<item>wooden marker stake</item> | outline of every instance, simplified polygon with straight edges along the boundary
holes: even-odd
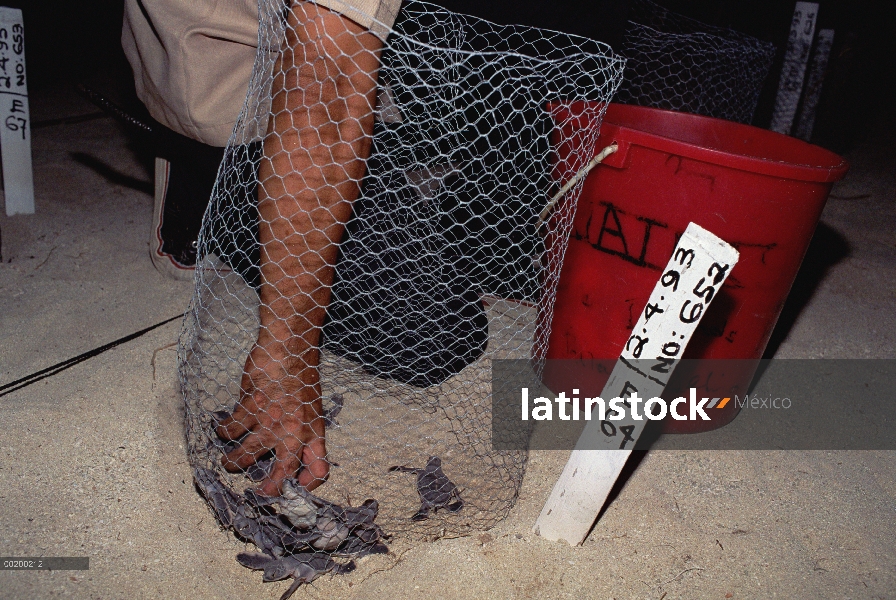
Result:
[[[0,152],[2,158],[3,181],[6,213],[9,217],[18,214],[31,214],[35,213],[29,113],[25,65],[24,30],[21,10],[0,6]]]
[[[644,400],[660,396],[700,320],[739,258],[738,252],[730,245],[694,223],[689,223],[635,327],[600,396],[608,404],[614,398],[631,398],[634,393]],[[535,533],[551,540],[564,540],[573,545],[582,544],[648,420],[634,420],[629,412],[622,421],[601,421],[596,417],[588,422],[533,529]],[[679,414],[689,413],[689,408],[679,408]]]

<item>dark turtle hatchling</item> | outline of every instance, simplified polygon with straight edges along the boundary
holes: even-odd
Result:
[[[342,564],[335,561],[326,554],[316,553],[302,553],[276,558],[261,553],[238,553],[237,559],[243,566],[255,570],[263,570],[263,582],[279,581],[290,577],[294,578],[294,582],[279,599],[286,600],[304,583],[310,583],[323,574],[330,572],[337,574],[343,574],[353,571],[357,565],[352,561]]]
[[[328,428],[331,428],[337,425],[336,417],[342,410],[344,406],[344,398],[342,394],[336,393],[329,398],[333,405],[329,407],[324,411],[323,417]]]
[[[266,507],[276,511],[276,515],[263,515],[258,518],[264,524],[282,530],[274,532],[283,544],[306,548],[311,551],[326,551],[345,556],[363,556],[367,554],[388,552],[388,548],[380,540],[388,538],[375,522],[379,506],[376,500],[368,499],[359,507],[344,507],[311,494],[294,479],[288,478],[282,483],[282,494],[278,497],[263,496],[251,489],[247,489],[244,496],[248,504],[259,509]]]
[[[440,458],[434,456],[429,458],[426,466],[422,469],[403,466],[394,466],[389,468],[389,472],[403,472],[417,474],[417,489],[421,502],[420,509],[412,516],[412,520],[419,521],[427,519],[430,511],[434,512],[440,508],[445,508],[451,512],[456,512],[462,509],[464,504],[457,486],[446,476],[441,467],[442,463]]]

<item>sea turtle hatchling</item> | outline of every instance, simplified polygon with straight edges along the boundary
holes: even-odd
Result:
[[[361,556],[369,554],[388,552],[388,548],[380,541],[387,537],[375,522],[380,503],[373,499],[368,499],[359,507],[344,507],[311,494],[294,479],[288,478],[282,483],[282,494],[278,497],[263,496],[249,488],[243,494],[250,505],[259,509],[266,507],[276,510],[275,515],[262,515],[258,518],[264,523],[279,529],[278,533],[283,542],[295,546],[306,546],[313,551],[327,551],[342,555]],[[285,527],[280,517],[284,518],[291,527]]]
[[[451,512],[457,512],[463,508],[464,502],[457,487],[445,474],[442,469],[442,463],[439,457],[431,456],[423,469],[404,466],[394,466],[389,468],[389,472],[403,472],[417,474],[417,491],[421,501],[420,509],[411,518],[415,521],[427,520],[430,510],[434,512],[440,508],[445,508]]]
[[[330,572],[337,574],[344,574],[353,571],[356,567],[354,560],[347,563],[338,563],[329,556],[321,553],[300,553],[278,558],[259,553],[238,553],[237,560],[241,565],[254,570],[263,570],[263,582],[279,581],[290,577],[294,578],[294,582],[279,599],[288,600],[303,583],[310,583],[323,574]]]

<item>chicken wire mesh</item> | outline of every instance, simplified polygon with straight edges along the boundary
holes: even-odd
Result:
[[[708,25],[672,12],[648,0],[633,0],[630,4],[629,20],[619,53],[627,59],[626,76],[615,98],[616,102],[694,113],[744,123],[751,123],[761,91],[774,59],[776,50],[774,45],[732,30]]]
[[[195,289],[179,348],[179,368],[186,409],[186,434],[196,482],[222,523],[266,554],[241,557],[245,565],[306,580],[314,573],[345,568],[328,558],[381,551],[387,535],[423,538],[461,534],[495,525],[513,506],[523,475],[526,453],[492,449],[490,361],[505,358],[543,359],[564,244],[546,243],[546,235],[567,238],[580,185],[572,187],[544,227],[539,217],[551,198],[590,159],[605,106],[619,84],[624,63],[604,43],[524,26],[501,26],[419,2],[405,2],[384,43],[350,24],[322,27],[319,7],[303,1],[288,9],[278,0],[260,0],[259,49],[245,105],[225,154],[200,235]],[[592,124],[563,139],[550,111],[551,103],[591,100]],[[339,47],[336,61],[319,60],[314,49]],[[554,151],[560,144],[581,150],[559,156]]]

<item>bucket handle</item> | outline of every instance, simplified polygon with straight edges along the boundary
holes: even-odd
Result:
[[[575,174],[572,178],[568,180],[552,198],[540,213],[536,229],[540,229],[555,207],[565,194],[589,174],[591,170],[612,154],[616,152],[620,148],[615,140],[613,143],[606,147]]]

